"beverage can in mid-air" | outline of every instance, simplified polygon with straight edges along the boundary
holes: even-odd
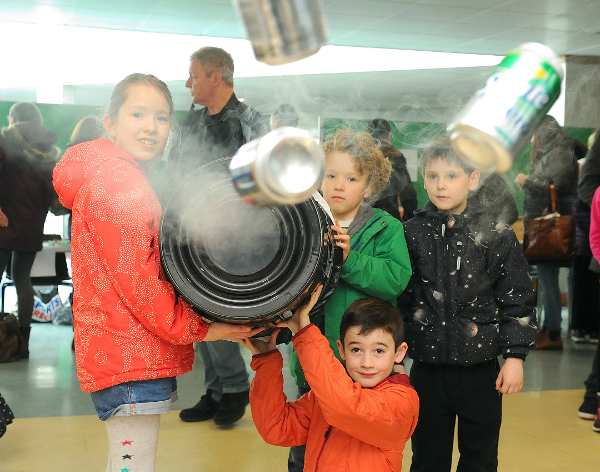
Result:
[[[525,43],[507,54],[453,122],[448,127],[447,131],[457,156],[478,169],[487,172],[503,173],[509,170],[515,160],[528,143],[534,131],[559,96],[564,75],[559,58],[550,48],[538,43]]]

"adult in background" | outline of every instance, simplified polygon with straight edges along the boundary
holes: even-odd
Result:
[[[600,185],[600,164],[597,160],[599,156],[590,157],[591,164],[586,166],[587,157],[579,159],[580,173],[578,192],[578,196],[574,204],[574,210],[576,230],[577,253],[573,263],[572,282],[573,292],[572,301],[571,338],[574,342],[581,343],[587,340],[593,343],[598,343],[600,316],[600,289],[597,263],[592,255],[589,238],[590,234],[590,223],[591,201],[596,188]],[[594,259],[595,271],[589,268]],[[593,140],[587,144],[590,149],[594,142]],[[597,146],[595,152],[600,150]]]
[[[511,225],[518,220],[518,210],[513,196],[503,175],[497,174],[482,174],[478,188],[472,193],[472,199],[478,201],[488,214],[494,218],[500,225],[506,224]]]
[[[600,186],[600,139],[597,139],[600,129],[594,133],[594,138],[592,142],[588,141],[589,150],[586,156],[585,161],[581,169],[578,186],[578,198],[582,205],[586,205],[588,209],[588,229],[590,224],[590,213],[593,199],[595,192]],[[598,409],[600,406],[600,388],[599,384],[600,374],[600,345],[599,343],[592,364],[591,372],[584,383],[585,387],[585,391],[583,401],[578,410],[578,416],[583,419],[592,420],[597,419]],[[597,297],[598,295],[598,285],[600,266],[595,258],[591,257],[589,268],[591,272],[595,273],[595,291]],[[598,315],[598,306],[600,299],[594,301],[590,301],[589,311]],[[594,338],[593,334],[588,338],[593,342],[598,342],[598,338]],[[591,250],[588,232],[587,247]],[[600,319],[596,318],[596,327],[597,329]],[[573,332],[573,335],[579,334]]]
[[[585,149],[585,145],[576,140],[565,135],[564,131],[553,117],[547,115],[533,134],[532,142],[530,175],[518,174],[515,181],[524,191],[524,211],[523,222],[526,231],[528,221],[551,212],[551,198],[550,183],[554,184],[561,214],[572,214],[574,201],[577,195],[578,161],[581,146]],[[563,342],[561,336],[561,320],[562,300],[559,282],[560,263],[552,262],[537,263],[538,279],[542,288],[544,318],[537,336],[536,349],[563,349]]]
[[[70,137],[70,141],[66,144],[66,149],[83,142],[91,141],[99,138],[103,136],[103,131],[97,117],[91,115],[83,118],[76,124]],[[69,215],[68,228],[68,238],[71,239],[71,225],[72,217],[71,212],[58,202],[58,196],[54,197],[50,210],[54,215]]]
[[[243,144],[263,135],[268,131],[266,123],[258,112],[237,99],[233,87],[234,64],[231,55],[222,49],[215,47],[203,47],[191,55],[190,60],[189,77],[185,86],[190,89],[193,102],[189,113],[180,120],[181,145],[170,153],[169,160],[182,174],[187,174],[201,165],[222,157],[232,157]],[[195,107],[202,104],[201,108]]]
[[[392,163],[393,171],[387,187],[382,193],[380,198],[372,206],[381,209],[389,213],[400,221],[406,221],[412,217],[414,212],[417,208],[417,194],[409,175],[407,168],[406,159],[399,149],[395,147],[390,143],[391,135],[391,126],[388,121],[378,118],[367,122],[365,126],[365,131],[380,142],[380,148],[384,156]]]
[[[58,138],[56,134],[42,126],[42,116],[36,104],[26,102],[17,102],[10,107],[8,118],[9,125],[0,129],[0,274],[6,269],[10,259],[11,266],[8,272],[15,285],[18,299],[18,314],[21,336],[19,354],[20,358],[29,358],[29,343],[32,315],[34,304],[34,292],[30,276],[31,271],[37,252],[42,250],[43,245],[44,223],[53,198],[52,173],[59,151],[54,145]]]
[[[203,47],[192,54],[190,58],[189,78],[185,85],[190,89],[193,103],[190,112],[180,120],[181,145],[168,157],[178,175],[183,176],[204,164],[223,157],[232,157],[242,145],[267,133],[267,125],[258,112],[237,99],[233,89],[234,64],[231,55],[222,49],[214,47]],[[180,418],[187,422],[205,421],[211,419],[219,426],[230,425],[241,419],[249,402],[249,377],[238,343],[222,340],[197,344],[203,364],[205,375],[204,384],[206,391],[195,406],[180,411]],[[196,105],[204,106],[197,110]]]
[[[298,114],[293,106],[289,104],[281,104],[277,109],[272,112],[270,119],[271,129],[274,129],[282,127],[297,127],[299,119]]]

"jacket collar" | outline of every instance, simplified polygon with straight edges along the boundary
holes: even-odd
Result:
[[[215,123],[223,121],[227,118],[232,114],[238,114],[237,108],[241,102],[236,97],[235,93],[232,93],[231,97],[223,108],[219,113],[212,115],[208,115],[208,108],[204,107],[199,110],[194,110],[199,112],[203,120],[208,121]]]
[[[373,217],[376,213],[370,205],[364,203],[360,205],[357,214],[348,228],[347,232],[351,239],[361,228],[362,228],[369,219]]]

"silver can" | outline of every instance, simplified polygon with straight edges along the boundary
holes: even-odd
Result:
[[[282,204],[297,204],[309,199],[320,186],[324,175],[326,161],[324,151],[311,137],[308,131],[291,127],[282,127],[274,130],[262,137],[252,141],[241,147],[230,162],[230,172],[235,188],[246,203],[259,206]]]
[[[449,126],[447,130],[454,150],[461,159],[480,170],[487,172],[503,173],[509,170],[513,163],[531,139],[532,134],[560,94],[561,85],[564,75],[558,56],[546,46],[536,43],[526,43],[508,53],[454,121]]]
[[[327,43],[327,32],[321,7],[320,0],[238,0],[239,7],[245,24],[248,37],[253,47],[255,55],[258,60],[270,65],[279,65],[295,61],[309,56],[317,52],[321,47]]]

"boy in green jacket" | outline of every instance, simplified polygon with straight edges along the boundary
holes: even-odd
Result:
[[[381,153],[378,142],[366,133],[357,133],[341,128],[324,142],[323,147],[327,157],[325,176],[320,190],[336,221],[332,228],[336,233],[336,245],[342,249],[344,262],[337,287],[324,308],[322,328],[334,353],[339,354],[336,345],[343,313],[355,299],[370,297],[376,297],[396,305],[396,299],[407,285],[412,273],[402,223],[382,210],[370,208],[369,202],[375,201],[385,188],[392,169],[391,163]],[[290,369],[298,387],[298,398],[310,390],[303,373],[296,352],[291,352]],[[288,472],[302,472],[304,460],[304,446],[291,447],[288,463]]]

